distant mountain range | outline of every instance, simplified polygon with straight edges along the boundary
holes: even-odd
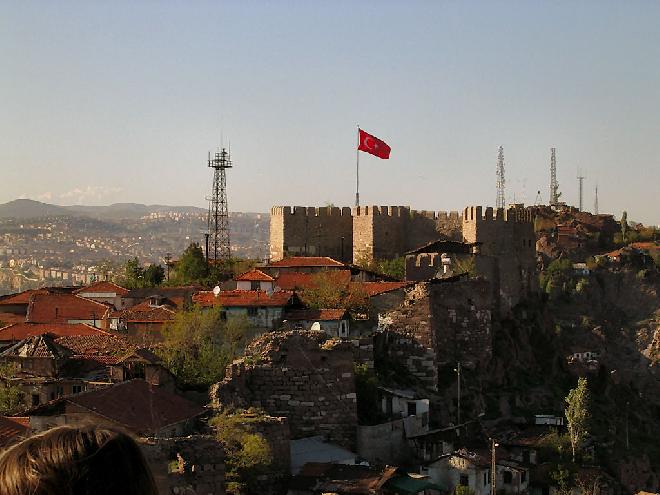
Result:
[[[191,206],[148,205],[133,203],[117,203],[106,206],[86,206],[82,205],[62,206],[50,204],[28,199],[18,199],[0,205],[0,218],[12,218],[23,219],[55,216],[86,217],[109,220],[138,219],[151,213],[164,212],[191,213],[205,214],[207,209]]]

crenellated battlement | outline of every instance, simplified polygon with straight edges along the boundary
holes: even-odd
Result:
[[[401,217],[410,214],[410,207],[406,206],[357,206],[352,209],[352,215],[356,217],[361,216],[382,216]]]
[[[297,206],[273,206],[271,209],[271,215],[278,216],[292,215],[313,217],[336,216],[351,216],[351,207],[345,207],[324,206],[320,207]]]
[[[436,219],[442,222],[460,222],[461,217],[458,211],[438,211]]]
[[[463,212],[463,223],[496,223],[498,222],[503,223],[507,222],[514,223],[533,223],[533,216],[531,212],[527,210],[518,208],[508,208],[510,209],[486,207],[484,211],[483,206],[471,206],[465,208]]]

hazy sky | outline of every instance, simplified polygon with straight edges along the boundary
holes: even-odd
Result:
[[[204,206],[212,178],[205,162],[207,152],[230,140],[235,168],[228,172],[230,210],[267,211],[272,204],[353,205],[355,192],[356,124],[386,141],[393,148],[390,161],[361,154],[361,203],[440,210],[459,209],[469,204],[495,204],[495,170],[498,145],[505,147],[507,201],[534,203],[537,190],[548,201],[550,147],[557,147],[559,185],[565,202],[578,204],[577,170],[585,174],[585,208],[592,210],[594,185],[598,184],[600,211],[620,215],[625,208],[631,220],[660,223],[660,2],[656,1],[375,1],[271,2],[51,1],[33,2],[4,0],[0,5],[0,203],[24,196],[58,204],[132,202]]]

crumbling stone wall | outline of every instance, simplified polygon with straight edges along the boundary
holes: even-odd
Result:
[[[473,367],[487,364],[492,354],[492,337],[491,324],[493,301],[491,287],[487,281],[480,278],[455,277],[417,283],[406,290],[406,299],[400,306],[386,313],[381,317],[385,340],[384,347],[389,356],[403,363],[410,373],[429,388],[438,389],[438,367],[451,363],[461,362],[464,366]]]
[[[171,494],[202,495],[223,495],[225,491],[225,475],[224,452],[221,446],[212,436],[202,435],[196,435],[188,437],[174,438],[145,439],[139,443],[151,468],[160,494],[165,495]]]
[[[288,331],[271,333],[261,336],[248,346],[245,357],[234,362],[228,367],[225,379],[212,387],[211,394],[212,406],[261,407],[272,416],[283,416],[288,419],[291,435],[293,439],[322,434],[331,441],[352,449],[354,445],[357,422],[357,413],[352,344],[331,339],[323,332]]]

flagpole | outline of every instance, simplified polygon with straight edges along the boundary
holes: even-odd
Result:
[[[359,138],[359,133],[360,129],[358,123],[357,128],[357,139],[356,162],[356,193],[355,206],[358,207],[360,206],[359,197],[359,147],[360,143]]]

